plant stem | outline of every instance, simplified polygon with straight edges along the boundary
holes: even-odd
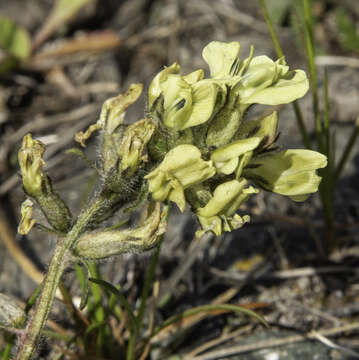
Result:
[[[9,338],[9,339],[2,354],[2,360],[7,360],[11,359],[11,352],[16,340],[15,341],[16,337],[15,335],[11,335]]]
[[[70,251],[76,240],[88,227],[100,213],[107,209],[118,200],[116,194],[106,198],[104,194],[100,194],[93,202],[91,206],[85,211],[81,213],[76,223],[66,236],[59,239],[55,248],[53,256],[51,260],[47,274],[43,282],[41,293],[38,298],[34,314],[27,326],[24,335],[20,338],[18,354],[16,360],[27,360],[32,358],[41,333],[45,325],[50,312],[54,297],[62,275],[71,257]]]
[[[144,314],[145,314],[147,300],[152,283],[154,278],[157,265],[161,248],[161,241],[154,251],[153,255],[152,255],[150,264],[148,269],[146,273],[144,284],[141,295],[141,301],[140,306],[136,320],[136,326],[134,330],[131,334],[127,350],[126,360],[133,360],[135,357],[135,350],[137,338],[142,327]]]
[[[315,51],[316,53],[313,31],[313,25],[311,9],[311,0],[303,0],[304,13],[305,27],[304,25],[305,37],[305,41],[310,79],[312,94],[314,119],[317,145],[318,150],[322,153],[324,153],[323,144],[323,132],[319,107],[318,85],[317,78],[317,74],[315,64]]]
[[[275,50],[278,58],[284,57],[284,53],[280,45],[278,37],[275,30],[274,25],[270,17],[266,4],[265,0],[259,0],[268,29],[270,33]],[[296,118],[299,129],[302,137],[303,143],[307,149],[311,149],[311,145],[308,133],[303,117],[302,112],[296,99],[292,104],[293,108]]]
[[[342,155],[338,163],[337,167],[335,171],[335,176],[334,180],[336,183],[339,179],[346,163],[353,149],[355,143],[359,135],[359,116],[358,116],[355,123],[354,128],[350,137],[346,145]]]

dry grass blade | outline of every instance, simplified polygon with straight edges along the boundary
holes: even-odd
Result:
[[[189,353],[183,356],[183,360],[191,360],[197,355],[209,349],[235,338],[239,337],[250,330],[252,327],[252,325],[247,325],[235,331],[229,332],[231,333],[226,333],[222,334],[219,338],[216,338],[210,341],[209,341],[195,349]]]
[[[56,46],[36,54],[29,61],[28,66],[33,69],[40,70],[45,70],[57,65],[61,65],[63,59],[70,58],[73,62],[73,57],[77,54],[83,54],[87,59],[90,53],[91,55],[115,49],[123,44],[123,39],[110,30],[82,35],[62,42]]]
[[[58,27],[62,26],[68,22],[75,17],[78,12],[85,6],[90,4],[94,0],[57,0],[54,5],[48,17],[45,21],[43,25],[38,31],[35,36],[33,43],[33,47],[36,48],[39,46],[55,32]]]
[[[258,350],[291,344],[304,341],[310,339],[316,339],[318,335],[325,336],[331,336],[338,335],[344,332],[355,331],[359,330],[359,322],[351,324],[342,326],[329,329],[317,330],[314,336],[311,332],[305,335],[300,335],[290,336],[285,338],[279,339],[273,339],[256,342],[257,343],[236,346],[232,346],[229,348],[210,352],[204,355],[198,356],[191,359],[194,360],[214,360],[236,355],[250,352]]]
[[[3,242],[5,246],[10,254],[21,268],[35,283],[40,284],[43,279],[43,275],[35,266],[31,261],[24,253],[17,243],[15,241],[14,236],[11,231],[6,220],[5,221],[5,216],[4,211],[0,208],[0,238]]]

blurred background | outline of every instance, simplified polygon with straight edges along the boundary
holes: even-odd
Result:
[[[76,214],[93,187],[94,174],[83,161],[66,154],[65,150],[74,146],[74,134],[97,120],[103,101],[126,90],[131,83],[140,82],[147,87],[155,74],[165,66],[178,60],[184,73],[200,68],[209,73],[201,56],[202,48],[212,40],[241,42],[241,57],[246,58],[251,44],[255,49],[255,56],[264,54],[277,58],[259,1],[221,0],[13,0],[0,3],[0,240],[0,290],[24,303],[36,288],[51,256],[54,238],[36,230],[25,236],[16,235],[21,203],[25,198],[18,173],[17,154],[23,136],[29,132],[46,144],[46,167],[55,187]],[[157,270],[160,297],[170,299],[155,311],[155,320],[160,321],[173,314],[196,305],[230,302],[257,311],[271,324],[269,330],[250,320],[226,313],[210,313],[187,324],[177,336],[167,332],[148,354],[148,359],[167,359],[175,353],[185,359],[206,359],[229,358],[228,348],[239,347],[235,359],[359,359],[358,325],[350,332],[342,332],[340,327],[359,323],[359,161],[358,146],[354,145],[334,190],[334,221],[330,230],[333,243],[329,253],[324,250],[328,234],[323,208],[318,195],[298,204],[274,194],[259,193],[243,209],[253,220],[241,230],[217,238],[208,236],[200,240],[193,240],[197,225],[189,213],[173,212]],[[332,138],[338,160],[346,150],[349,139],[355,140],[358,134],[359,92],[359,0],[311,0],[311,8],[320,111],[324,111],[324,89],[328,89]],[[307,68],[305,41],[305,19],[302,0],[267,0],[266,4],[288,64],[292,69]],[[150,257],[130,255],[98,265],[102,276],[112,283],[122,285],[122,289],[135,303]],[[287,148],[304,148],[292,106],[287,105],[279,108],[280,144]],[[308,93],[299,103],[310,138],[314,139],[312,95]],[[146,93],[128,112],[126,122],[133,122],[145,116]],[[60,302],[56,302],[52,316],[66,330],[74,326]],[[80,291],[73,270],[69,269],[64,280],[77,302]],[[57,350],[51,343],[42,347],[39,359],[53,359]],[[310,331],[322,329],[330,332],[312,336],[313,342],[302,337]],[[91,141],[87,149],[90,159],[96,155],[96,141]],[[261,113],[265,108],[253,108],[245,115],[249,119]],[[0,353],[8,340],[0,333]],[[261,351],[251,348],[245,352],[248,343],[257,344]],[[34,216],[46,223],[39,211]],[[272,348],[277,340],[282,346]]]

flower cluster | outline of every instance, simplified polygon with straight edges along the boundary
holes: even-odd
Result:
[[[304,71],[300,70],[291,71],[283,58],[273,61],[266,56],[253,57],[253,47],[245,60],[239,60],[240,43],[236,42],[226,43],[213,41],[203,49],[203,57],[209,66],[211,77],[205,79],[203,70],[198,70],[186,75],[181,75],[179,63],[175,63],[161,71],[153,80],[149,88],[148,95],[149,110],[153,121],[157,120],[156,130],[148,146],[149,153],[160,162],[146,177],[149,184],[149,191],[155,201],[174,201],[183,212],[187,202],[197,216],[203,230],[197,231],[198,236],[209,230],[218,235],[225,231],[230,231],[240,227],[249,220],[249,215],[241,216],[235,213],[252,194],[258,193],[258,188],[288,196],[296,201],[303,201],[312,193],[317,191],[321,179],[315,171],[326,166],[327,161],[325,156],[315,151],[298,149],[279,151],[276,145],[278,117],[276,112],[256,120],[242,120],[246,111],[252,104],[276,105],[289,103],[304,96],[308,90],[308,80]]]

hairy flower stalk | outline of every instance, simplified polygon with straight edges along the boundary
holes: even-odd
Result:
[[[99,122],[103,128],[102,135],[107,139],[102,141],[102,167],[100,171],[101,175],[102,189],[96,197],[92,199],[90,205],[81,212],[77,220],[67,233],[59,236],[36,306],[34,314],[29,321],[23,334],[20,338],[17,359],[23,360],[32,358],[49,314],[58,284],[65,269],[77,256],[84,257],[73,250],[76,243],[87,230],[89,230],[86,236],[90,238],[94,227],[99,226],[99,220],[105,214],[113,214],[121,206],[135,201],[142,183],[134,183],[132,178],[139,178],[138,173],[142,173],[146,160],[144,146],[125,147],[125,151],[120,151],[121,141],[129,142],[123,131],[115,132],[122,123],[126,109],[133,100],[132,86],[129,92],[116,98],[116,102],[105,103]],[[26,193],[37,200],[41,192],[43,179],[46,175],[42,171],[42,155],[45,150],[40,142],[33,140],[28,134],[23,141],[27,142],[19,152],[19,158],[23,179],[24,188]],[[137,241],[139,230],[132,233],[132,242],[124,252],[128,252],[135,248],[139,252],[145,251],[151,248],[142,234],[143,242]],[[164,232],[165,225],[161,219],[158,231],[152,228],[151,241],[156,244],[157,237]],[[29,208],[27,203],[23,216],[21,229],[29,230],[30,225],[24,226],[29,223]],[[121,170],[121,156],[131,158],[126,162],[132,165],[130,176],[127,173],[127,169]],[[145,144],[148,140],[148,130],[145,126],[143,132],[136,131],[137,138],[142,139]],[[48,211],[53,211],[53,207],[41,207],[49,221]],[[162,218],[159,214],[159,203],[156,207],[156,214]],[[58,217],[62,214],[61,209],[57,213]],[[56,229],[55,224],[48,222]],[[113,189],[123,189],[117,192]],[[27,143],[31,140],[30,147]],[[30,156],[25,152],[30,151]],[[136,170],[133,165],[137,164]]]
[[[290,70],[283,57],[275,62],[266,56],[255,56],[252,47],[248,58],[239,59],[240,43],[212,42],[203,49],[203,56],[210,69],[210,78],[205,78],[202,68],[184,76],[178,63],[174,63],[155,76],[148,90],[148,117],[129,125],[123,123],[126,109],[137,100],[142,91],[142,84],[133,84],[127,92],[105,102],[99,120],[85,131],[76,134],[76,140],[83,146],[92,133],[97,131],[100,137],[98,167],[100,190],[74,222],[66,204],[53,190],[49,178],[43,170],[44,162],[42,158],[45,148],[40,142],[27,135],[19,152],[19,160],[25,193],[37,202],[50,224],[60,235],[34,312],[19,343],[18,360],[30,359],[33,355],[42,330],[45,325],[62,273],[71,262],[84,259],[99,260],[129,252],[144,252],[156,247],[165,231],[169,202],[174,202],[183,212],[188,204],[200,226],[197,237],[209,231],[217,235],[240,228],[251,219],[249,215],[236,213],[247,200],[262,189],[287,196],[296,201],[302,201],[317,190],[321,179],[316,172],[326,166],[326,157],[314,151],[298,149],[282,150],[276,145],[278,121],[277,113],[253,120],[245,119],[246,110],[255,104],[270,105],[286,104],[305,95],[308,90],[308,80],[303,70]],[[110,218],[121,206],[131,210],[140,206],[146,210],[143,221],[135,227],[115,229],[101,228],[101,222]],[[22,207],[22,220],[18,231],[23,234],[28,233],[36,222],[32,217],[32,202],[26,201]]]

